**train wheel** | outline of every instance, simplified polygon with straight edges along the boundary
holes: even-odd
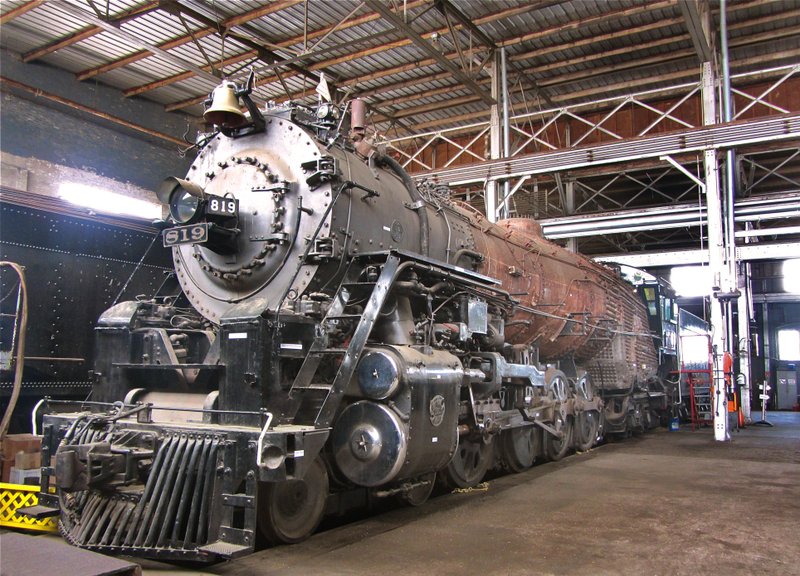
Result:
[[[422,483],[408,491],[401,494],[400,497],[401,501],[412,506],[419,506],[425,503],[431,494],[435,483],[436,473],[427,474],[417,480]]]
[[[322,459],[317,457],[303,479],[264,484],[259,495],[258,508],[258,521],[260,532],[270,544],[287,544],[296,543],[306,539],[315,531],[323,517],[329,488],[328,474]]]
[[[561,439],[549,433],[545,433],[543,445],[545,457],[552,461],[557,461],[563,458],[567,453],[572,443],[572,430],[573,432],[572,420],[559,414],[556,417],[555,427],[563,432]]]
[[[589,450],[595,443],[599,432],[600,422],[600,414],[596,411],[591,410],[580,412],[575,419],[575,426],[573,432],[575,449],[582,451]],[[590,376],[588,373],[584,373],[577,381],[575,387],[575,394],[578,399],[588,402],[594,401],[595,393],[595,388]]]
[[[573,432],[574,436],[574,443],[576,450],[583,451],[589,450],[594,445],[598,435],[600,421],[599,413],[592,410],[582,412],[576,416],[575,425]]]
[[[462,438],[454,455],[441,477],[443,483],[448,489],[465,488],[473,487],[480,483],[491,464],[493,459],[493,447],[491,443],[486,443],[481,440],[473,441]]]
[[[501,437],[504,463],[514,472],[520,472],[532,466],[539,450],[538,449],[541,441],[541,437],[538,428],[534,426],[525,426],[510,429],[503,432]]]

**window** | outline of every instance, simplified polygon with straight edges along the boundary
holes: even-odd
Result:
[[[800,259],[790,259],[783,262],[783,283],[784,291],[789,293],[800,294]]]
[[[791,329],[782,329],[778,331],[778,359],[784,361],[800,360],[800,330],[793,328]]]
[[[706,266],[683,266],[671,268],[670,279],[670,283],[678,295],[684,297],[696,297],[709,295],[711,292],[711,281],[710,268]]]
[[[150,202],[110,191],[105,189],[72,182],[64,182],[59,187],[59,196],[70,203],[85,207],[97,212],[132,216],[150,220],[161,218],[162,210],[160,205],[154,202]]]

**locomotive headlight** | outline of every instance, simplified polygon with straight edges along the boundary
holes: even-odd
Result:
[[[200,199],[190,194],[184,190],[177,190],[173,194],[169,204],[169,209],[171,217],[178,223],[184,224],[190,222],[197,214],[200,204]]]
[[[175,177],[168,177],[161,184],[156,194],[159,200],[168,206],[171,218],[178,224],[187,224],[196,219],[200,212],[201,202],[205,194],[202,188],[193,182]]]

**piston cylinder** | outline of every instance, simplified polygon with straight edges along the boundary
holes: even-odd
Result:
[[[336,463],[344,475],[355,484],[372,487],[403,479],[415,477],[439,469],[449,461],[457,445],[458,400],[464,372],[461,362],[452,354],[439,350],[424,351],[408,346],[383,346],[369,349],[363,356],[347,394],[360,398],[346,407],[337,420],[332,435],[332,446]]]

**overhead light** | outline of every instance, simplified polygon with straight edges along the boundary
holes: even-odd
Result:
[[[150,220],[160,218],[162,214],[161,206],[155,203],[135,198],[101,188],[73,182],[64,182],[59,185],[58,196],[63,199],[75,205],[82,206],[99,213],[125,215]]]

